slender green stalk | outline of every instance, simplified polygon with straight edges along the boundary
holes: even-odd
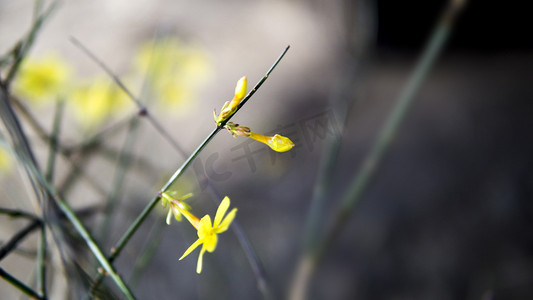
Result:
[[[241,101],[237,107],[233,114],[231,114],[228,118],[221,126],[225,125],[246,103],[255,93],[262,85],[268,78],[272,72],[277,66],[282,59],[290,48],[289,44],[282,52],[279,56],[274,63],[266,73],[264,77],[262,77],[259,81],[254,87]]]
[[[162,188],[160,191],[149,203],[128,229],[121,239],[117,242],[116,247],[113,248],[112,253],[109,259],[112,261],[118,256],[126,244],[139,227],[144,221],[148,215],[158,202],[161,198],[161,193],[166,192],[169,188],[190,165],[203,149],[219,131],[220,131],[221,127],[217,127],[200,145],[189,157],[177,171],[176,171]]]
[[[2,260],[22,242],[28,235],[30,233],[41,226],[41,221],[37,219],[33,221],[14,235],[8,242],[4,243],[0,249],[0,261]]]
[[[157,120],[151,115],[149,113],[146,107],[138,98],[134,96],[121,80],[110,69],[110,68],[94,55],[88,48],[83,45],[80,41],[73,37],[69,38],[73,44],[81,50],[88,56],[106,72],[114,81],[128,96],[136,105],[138,109],[138,115],[146,117],[159,134],[163,136],[171,145],[174,149],[180,153],[185,156],[186,152],[177,144],[171,136]]]
[[[147,246],[143,250],[141,255],[135,260],[135,264],[129,280],[130,285],[136,286],[143,273],[145,269],[149,264],[152,259],[155,255],[162,239],[163,235],[163,230],[166,226],[166,223],[162,222],[155,222],[154,229],[149,233],[150,238],[147,243]]]
[[[41,234],[40,243],[37,260],[37,278],[39,290],[44,300],[48,298],[47,294],[46,279],[46,264],[47,248],[46,227],[43,223],[41,226]]]
[[[256,278],[258,288],[262,295],[264,299],[277,299],[274,292],[270,286],[268,278],[264,267],[243,230],[238,221],[234,219],[230,228],[237,238],[238,241],[246,256],[254,274]],[[221,202],[222,196],[216,189],[213,185],[209,184],[208,179],[204,179],[207,181],[207,186],[209,191],[212,196],[213,201],[219,206]]]
[[[338,131],[333,134],[326,137],[324,152],[320,159],[318,167],[317,176],[313,187],[313,191],[305,229],[303,237],[303,245],[304,251],[310,251],[315,248],[320,241],[323,233],[322,230],[324,219],[327,198],[337,159],[348,114],[353,103],[353,92],[355,88],[353,84],[356,78],[355,68],[348,68],[344,72],[342,82],[338,85],[332,100],[334,113],[336,117],[334,122],[337,121]]]
[[[117,274],[110,262],[106,257],[92,237],[80,220],[77,217],[68,204],[63,200],[59,198],[56,194],[54,198],[63,213],[65,214],[67,218],[84,240],[87,245],[96,258],[107,273],[113,280],[125,296],[129,299],[135,299],[135,298],[127,285],[123,281],[121,277]]]
[[[16,54],[15,60],[10,69],[4,81],[6,87],[10,85],[16,74],[23,60],[29,51],[34,42],[38,32],[41,28],[46,19],[50,16],[57,6],[57,2],[54,2],[49,5],[48,9],[37,18],[35,19],[29,32],[25,40],[20,42],[21,46],[19,51],[15,52]]]
[[[45,299],[35,291],[25,284],[14,277],[10,274],[6,272],[3,268],[0,268],[0,277],[4,278],[6,281],[10,283],[22,292],[28,296],[34,299]]]
[[[105,270],[111,277],[122,292],[128,299],[134,299],[133,295],[129,289],[115,271],[101,250],[82,223],[70,207],[56,192],[54,188],[46,180],[43,175],[39,170],[27,139],[8,99],[8,95],[7,88],[4,83],[0,82],[0,114],[14,145],[15,151],[19,160],[24,167],[32,183],[32,186],[38,196],[44,195],[49,196],[70,222],[84,240],[91,251]],[[47,212],[43,211],[43,214]]]
[[[32,220],[36,220],[40,219],[36,216],[30,213],[19,210],[3,208],[0,208],[0,214],[3,214],[8,215],[11,217],[18,217],[27,218]]]
[[[255,86],[241,102],[234,113],[232,114],[217,127],[208,136],[188,158],[183,164],[170,178],[160,191],[148,204],[130,226],[112,250],[109,259],[112,263],[120,253],[130,239],[144,221],[148,215],[161,198],[161,194],[167,191],[170,187],[183,173],[204,148],[212,139],[231,119],[235,114],[251,97],[262,85],[284,56],[291,46],[287,46],[282,53],[260,81]],[[110,74],[123,90],[129,95],[131,99],[135,101],[143,113],[148,113],[147,109],[142,105],[122,83],[118,77],[113,74],[110,70],[76,39],[73,39],[73,42],[89,55]],[[253,268],[259,266],[256,270],[263,270],[254,252],[253,254],[248,251],[253,251],[249,241],[246,239],[242,229],[237,235],[241,243],[247,246],[243,248],[249,259],[255,259],[252,264]],[[95,280],[90,292],[91,294],[96,289],[103,279],[103,275],[99,275]],[[262,290],[268,291],[267,284],[263,277],[259,277],[258,281]],[[265,275],[262,273],[257,271],[257,274]],[[175,142],[170,138],[174,144]]]
[[[54,173],[59,142],[58,143],[60,129],[60,125],[62,120],[63,114],[64,103],[61,98],[56,101],[55,113],[52,128],[52,132],[50,136],[49,153],[45,177],[45,181],[52,183],[54,180]],[[41,224],[41,230],[40,243],[37,255],[37,276],[38,287],[43,299],[48,299],[46,283],[46,263],[47,247],[46,228],[45,224]],[[47,220],[47,215],[48,205],[44,201],[42,204],[43,217],[46,222]]]
[[[448,6],[437,24],[408,81],[395,103],[394,107],[379,133],[376,141],[371,150],[365,159],[361,168],[355,177],[342,199],[340,208],[334,219],[333,223],[322,242],[317,243],[316,247],[305,253],[300,261],[290,295],[290,299],[305,299],[308,284],[317,266],[332,243],[344,227],[351,213],[359,202],[363,194],[378,168],[394,137],[414,100],[417,93],[442,50],[451,31],[455,18],[467,0],[451,0]]]
[[[135,143],[137,129],[139,122],[139,118],[132,118],[130,121],[130,125],[120,154],[117,160],[117,164],[112,186],[112,190],[106,200],[106,205],[104,209],[104,219],[100,228],[100,237],[102,238],[101,242],[104,243],[108,235],[113,213],[118,204],[119,199],[125,176],[130,165],[132,157],[126,154],[132,149],[134,148],[134,141]]]
[[[57,144],[57,150],[67,161],[70,165],[75,176],[67,176],[68,181],[72,181],[74,177],[78,175],[82,175],[89,185],[101,194],[105,194],[105,190],[101,187],[97,181],[87,174],[81,166],[73,160],[72,155],[73,150],[60,144]],[[30,127],[34,130],[39,138],[46,143],[50,144],[52,140],[51,136],[47,134],[44,128],[31,113],[27,107],[20,101],[16,97],[10,96],[10,102],[28,123]],[[87,143],[85,148],[79,150],[87,151],[96,149],[99,144],[96,142],[91,143]],[[63,192],[63,188],[59,189]]]
[[[318,253],[319,257],[323,255],[323,252],[344,226],[349,216],[358,203],[369,182],[373,177],[384,157],[410,107],[414,101],[416,94],[424,82],[444,47],[446,41],[452,29],[453,22],[463,4],[462,1],[452,0],[437,25],[430,38],[405,87],[402,91],[395,103],[396,104],[379,133],[376,142],[363,162],[362,166],[357,175],[342,198],[341,207],[335,219],[335,222],[329,233],[325,243],[321,243],[321,248]]]
[[[64,106],[64,102],[61,100],[56,101],[56,107],[52,129],[52,132],[50,136],[50,146],[48,159],[45,177],[48,182],[53,182],[55,163],[57,155],[58,145],[58,139],[61,121],[62,119],[62,114]]]
[[[116,246],[111,249],[111,254],[108,259],[112,263],[119,255],[128,242],[161,198],[161,194],[167,191],[168,189],[188,167],[192,162],[215,135],[220,131],[221,127],[217,127],[200,145],[183,164],[171,177],[156,196],[152,199],[134,221],[116,244]],[[90,292],[92,294],[103,280],[103,276],[100,273],[92,285]]]

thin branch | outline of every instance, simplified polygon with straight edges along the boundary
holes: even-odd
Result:
[[[14,235],[7,243],[3,244],[1,248],[0,249],[0,261],[4,259],[7,255],[17,247],[19,243],[21,243],[27,236],[30,233],[41,226],[41,221],[36,219],[29,224]]]
[[[5,86],[8,87],[14,78],[23,60],[29,51],[34,42],[38,32],[41,28],[45,20],[50,16],[57,6],[57,2],[54,2],[49,5],[48,9],[35,20],[25,40],[21,42],[21,46],[19,50],[15,52],[16,55],[15,60],[10,69],[4,82]]]
[[[288,50],[290,46],[287,46],[282,53],[260,81],[254,87],[242,101],[237,108],[238,109],[210,133],[198,147],[188,158],[183,164],[170,178],[160,191],[148,204],[123,235],[111,252],[111,256],[108,258],[111,263],[116,259],[129,240],[137,230],[161,198],[161,194],[167,191],[170,187],[183,173],[204,148],[212,139],[231,119],[235,114],[251,97],[262,85],[284,56]],[[248,246],[243,248],[251,262],[254,269],[260,271],[253,274],[259,274],[258,280],[261,290],[268,290],[267,283],[265,279],[263,269],[258,260],[258,259],[253,260],[256,256],[255,253],[248,253],[252,248],[242,231],[236,233],[242,244],[246,244]],[[102,281],[103,276],[99,275],[92,287],[90,291],[94,291]],[[111,71],[108,71],[116,81],[121,82]],[[74,42],[87,51],[76,39]],[[100,61],[94,58],[100,64],[108,70]],[[137,104],[141,102],[132,97]],[[121,84],[121,88],[126,89],[125,85]],[[265,295],[265,298],[270,298],[270,295]],[[145,107],[143,111],[147,112]],[[126,92],[130,95],[132,93]]]
[[[37,120],[31,113],[25,105],[15,97],[11,96],[9,98],[10,102],[17,110],[28,123],[32,129],[36,132],[38,137],[44,142],[49,144],[52,142],[52,138],[46,132],[43,126],[37,122]],[[91,187],[102,194],[106,191],[101,187],[99,185],[96,180],[89,176],[80,165],[75,163],[72,158],[72,151],[68,148],[58,144],[57,146],[58,151],[70,164],[73,170],[78,173],[84,176],[87,181]],[[86,148],[82,149],[86,151],[92,150],[95,147],[96,143],[88,143]]]
[[[133,295],[127,286],[116,272],[88,231],[70,207],[57,193],[54,187],[49,184],[39,170],[31,149],[27,139],[8,99],[7,87],[2,83],[0,83],[0,114],[14,144],[15,151],[20,162],[24,167],[31,181],[37,195],[45,195],[52,199],[59,209],[67,218],[82,238],[101,265],[110,276],[125,296],[129,299],[134,299]]]
[[[48,182],[53,182],[54,175],[55,165],[58,149],[58,143],[60,127],[61,122],[63,114],[64,103],[61,99],[56,102],[56,107],[55,112],[54,119],[52,127],[52,134],[51,132],[49,147],[50,147],[45,177]]]
[[[33,220],[38,220],[40,219],[36,216],[30,213],[23,211],[14,209],[0,208],[0,214],[3,214],[8,215],[11,217],[18,217],[27,218]]]
[[[117,164],[111,191],[106,200],[106,205],[104,209],[104,219],[100,228],[100,232],[101,242],[104,243],[109,233],[109,231],[113,213],[118,204],[120,196],[120,192],[124,183],[124,179],[128,169],[131,165],[131,160],[134,158],[130,155],[127,155],[130,150],[134,148],[134,144],[136,139],[136,135],[139,122],[139,118],[132,118],[130,121],[130,125],[120,154],[117,160]]]
[[[0,268],[0,277],[4,278],[6,281],[10,283],[22,292],[30,297],[34,299],[44,299],[44,298],[31,288],[10,274],[6,272],[3,268]]]
[[[150,115],[146,107],[138,98],[134,96],[131,92],[119,78],[110,69],[110,68],[94,55],[88,48],[83,45],[80,41],[73,37],[69,38],[73,44],[81,50],[88,56],[108,74],[114,81],[129,97],[134,102],[138,109],[138,115],[146,117],[159,134],[162,135],[173,148],[184,156],[186,155],[186,152],[176,143],[172,137],[164,128],[154,117]]]
[[[47,270],[46,266],[47,248],[46,227],[43,223],[41,227],[41,231],[40,244],[37,259],[37,277],[39,289],[41,294],[44,299],[48,298],[47,294],[46,277],[46,270]]]
[[[160,244],[163,236],[163,230],[166,226],[166,223],[162,222],[156,222],[153,229],[148,236],[152,237],[146,242],[148,242],[145,248],[141,251],[141,255],[135,260],[135,264],[131,273],[130,279],[129,281],[132,286],[136,286],[144,271],[149,264],[152,259],[155,255]]]
[[[375,143],[365,159],[361,168],[342,198],[341,207],[333,220],[333,224],[328,231],[324,239],[306,252],[300,261],[290,295],[290,299],[297,300],[306,298],[306,292],[308,284],[316,268],[335,239],[344,227],[354,209],[359,202],[382,161],[385,154],[389,148],[401,124],[413,102],[417,93],[444,47],[446,41],[452,30],[453,24],[458,14],[467,0],[451,0],[443,13],[429,39],[406,85],[395,102],[395,106],[389,115],[379,133]]]

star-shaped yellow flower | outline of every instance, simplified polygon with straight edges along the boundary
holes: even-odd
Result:
[[[218,239],[217,234],[221,233],[227,230],[236,215],[237,209],[233,209],[224,217],[230,205],[230,199],[226,196],[218,207],[213,224],[211,223],[211,219],[209,215],[205,215],[200,221],[198,225],[193,224],[196,228],[199,239],[190,246],[185,252],[180,259],[181,260],[189,254],[201,244],[203,245],[199,255],[196,272],[200,274],[202,270],[202,258],[205,251],[212,252],[216,249]]]

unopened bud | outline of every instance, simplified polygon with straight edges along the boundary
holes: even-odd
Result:
[[[234,99],[238,99],[238,101],[242,100],[245,97],[247,89],[247,77],[245,76],[243,76],[237,83],[235,90],[235,94]]]

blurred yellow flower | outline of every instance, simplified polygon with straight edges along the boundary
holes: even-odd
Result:
[[[10,170],[12,165],[12,157],[10,152],[1,145],[0,146],[0,172],[6,172]]]
[[[98,77],[92,80],[82,83],[77,86],[72,93],[72,105],[77,118],[83,125],[90,128],[104,120],[112,114],[119,112],[125,107],[128,102],[127,96],[117,85],[106,78]]]
[[[200,221],[199,224],[193,224],[197,230],[197,234],[199,239],[190,246],[181,257],[180,260],[184,258],[200,245],[202,244],[197,264],[197,273],[200,274],[202,270],[202,266],[203,254],[207,251],[211,253],[216,249],[218,238],[217,234],[221,233],[227,230],[234,219],[236,215],[237,209],[235,208],[224,217],[230,205],[230,199],[226,196],[218,207],[213,224],[211,223],[211,219],[209,215],[205,215]]]
[[[50,54],[40,59],[36,59],[31,57],[26,58],[23,62],[14,84],[14,92],[20,96],[36,102],[39,101],[54,100],[68,89],[68,83],[71,73],[71,69],[69,65],[57,56]]]
[[[176,38],[169,38],[171,37],[143,44],[135,60],[138,70],[143,74],[148,76],[150,86],[156,97],[161,100],[161,106],[168,110],[168,108],[183,108],[183,105],[190,103],[194,100],[194,96],[203,83],[211,77],[212,71],[212,67],[207,54],[200,46],[185,43]]]

